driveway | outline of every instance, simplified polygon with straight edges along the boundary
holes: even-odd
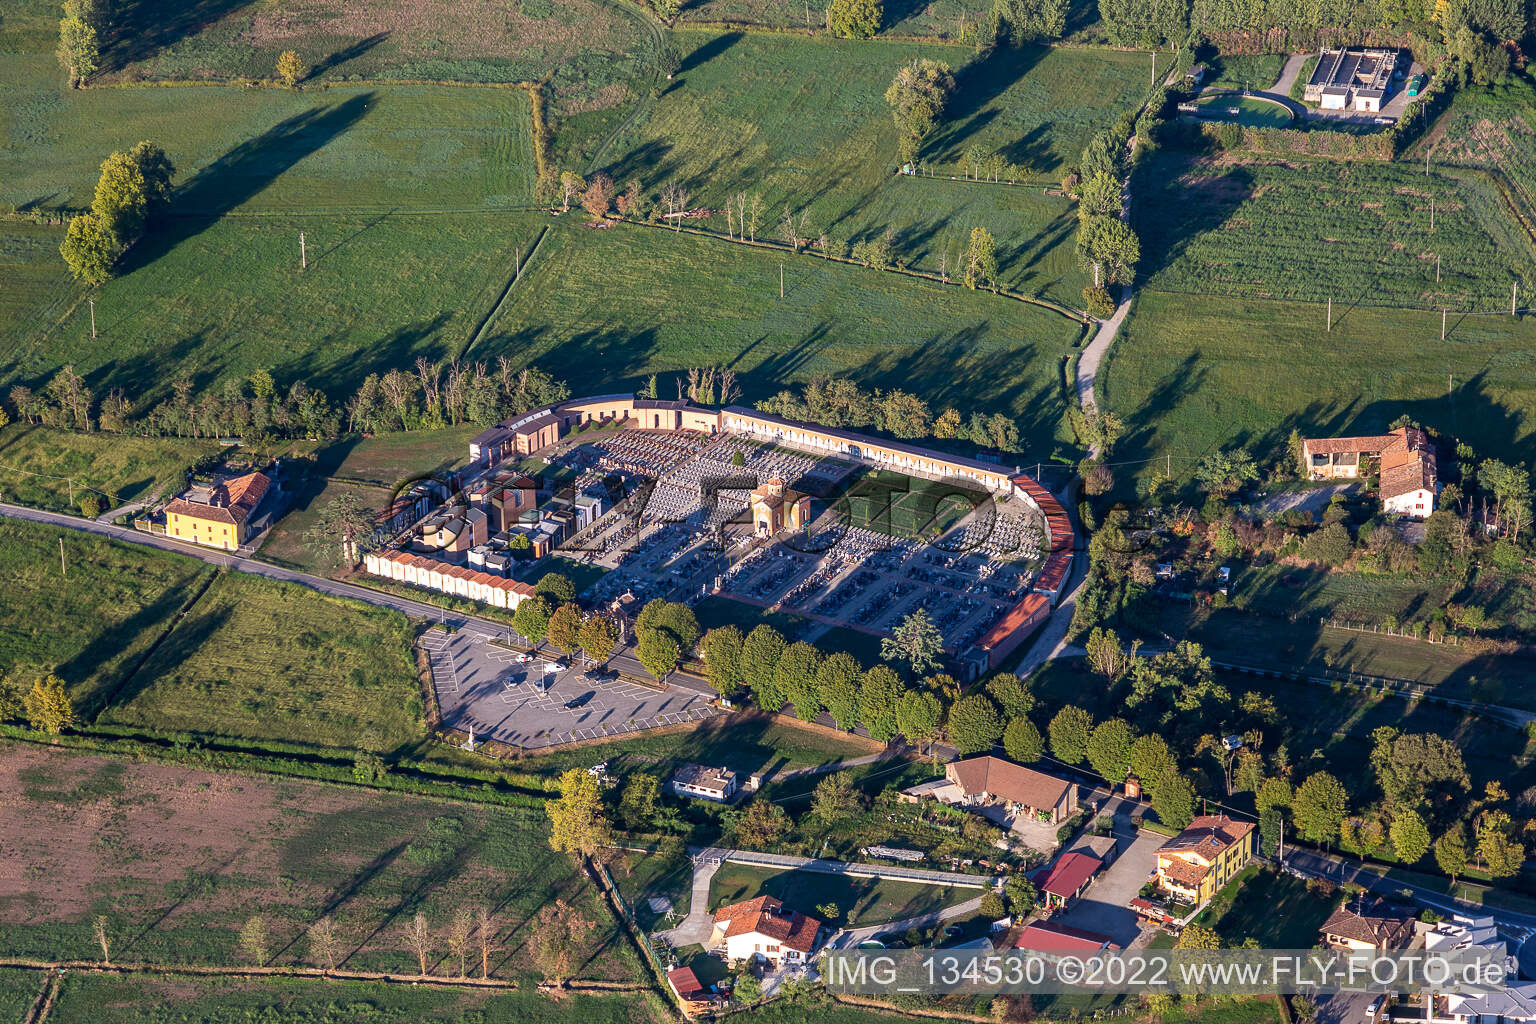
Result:
[[[1296,80],[1303,65],[1314,54],[1301,54],[1288,57],[1278,81],[1267,91],[1289,97],[1291,89]]]
[[[1113,814],[1113,833],[1120,845],[1121,852],[1115,861],[1094,880],[1083,897],[1057,918],[1062,923],[1111,936],[1115,944],[1125,947],[1140,945],[1153,930],[1150,926],[1143,926],[1128,904],[1140,891],[1155,868],[1155,853],[1166,840],[1165,836],[1150,832],[1138,832],[1130,821],[1141,805],[1123,798],[1115,798],[1104,812]]]
[[[1358,481],[1319,486],[1289,489],[1268,495],[1256,503],[1255,508],[1264,515],[1272,517],[1291,510],[1296,510],[1321,515],[1336,494],[1344,494],[1363,485]]]
[[[1057,833],[1059,826],[1039,821],[1026,814],[1011,814],[1001,806],[988,805],[971,809],[999,826],[1009,830],[1017,841],[1048,858],[1058,848]]]
[[[707,907],[712,880],[722,862],[726,851],[710,848],[697,852],[693,857],[694,871],[692,881],[689,913],[677,926],[669,930],[656,933],[675,949],[694,944],[708,946],[713,934],[713,915]]]

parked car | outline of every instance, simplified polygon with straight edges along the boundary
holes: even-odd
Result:
[[[595,694],[589,692],[571,699],[564,705],[567,710],[572,710],[580,708],[589,702]]]
[[[1373,1024],[1381,1011],[1385,1000],[1385,996],[1377,996],[1369,1005],[1365,1012],[1365,1021],[1369,1024]]]

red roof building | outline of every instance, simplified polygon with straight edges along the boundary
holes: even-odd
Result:
[[[1037,877],[1036,885],[1048,903],[1058,906],[1063,906],[1080,896],[1103,866],[1099,859],[1080,852],[1070,852],[1063,855]]]
[[[1014,948],[1051,955],[1094,956],[1114,947],[1110,937],[1102,934],[1061,924],[1037,921],[1026,926],[1015,941]]]

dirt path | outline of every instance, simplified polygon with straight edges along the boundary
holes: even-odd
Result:
[[[1312,54],[1300,54],[1288,57],[1278,80],[1268,91],[1282,96],[1289,97],[1291,89],[1297,78],[1302,67]]]
[[[1123,286],[1121,292],[1120,301],[1113,315],[1101,323],[1093,338],[1083,350],[1076,367],[1076,386],[1079,403],[1085,407],[1095,403],[1095,382],[1098,371],[1128,312],[1132,294],[1130,286]],[[1090,455],[1097,456],[1096,449]]]

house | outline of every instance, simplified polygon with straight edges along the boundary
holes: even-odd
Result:
[[[1246,822],[1238,822],[1225,815],[1203,815],[1197,817],[1177,836],[1165,843],[1156,853],[1156,883],[1161,891],[1178,899],[1199,905],[1209,899],[1252,858],[1254,824]]]
[[[1350,48],[1320,50],[1313,74],[1304,88],[1303,98],[1306,102],[1316,104],[1325,110],[1343,110],[1351,108],[1358,112],[1379,112],[1388,90],[1397,62],[1397,54],[1394,50]]]
[[[727,802],[737,791],[739,786],[737,773],[722,767],[718,768],[689,763],[679,767],[669,781],[668,786],[671,791],[679,795],[719,802]]]
[[[1314,439],[1305,439],[1302,444],[1302,469],[1310,480],[1360,479],[1370,474],[1371,460],[1376,460],[1380,477],[1380,496],[1384,511],[1421,519],[1433,512],[1439,489],[1434,446],[1422,430],[1404,426],[1383,435]]]
[[[769,962],[775,967],[806,962],[815,946],[821,926],[821,921],[784,907],[780,901],[769,896],[759,896],[752,900],[719,908],[715,913],[714,942],[724,944],[728,959],[733,963],[759,960]]]
[[[688,967],[670,969],[666,974],[667,981],[677,998],[684,1014],[690,1018],[709,1013],[714,1009],[715,999],[714,995],[700,983],[695,973]]]
[[[1081,896],[1104,865],[1098,858],[1085,853],[1073,851],[1063,854],[1049,867],[1036,872],[1034,881],[1044,903],[1051,907],[1064,908]]]
[[[233,551],[245,542],[249,534],[249,524],[270,487],[270,479],[262,473],[252,472],[216,484],[194,486],[166,506],[166,535],[171,538]]]
[[[1015,941],[1014,948],[1052,956],[1092,957],[1114,948],[1111,937],[1095,932],[1066,925],[1043,921],[1035,921],[1025,926]]]
[[[1424,932],[1424,948],[1430,951],[1472,950],[1480,946],[1495,962],[1503,965],[1507,979],[1504,991],[1493,993],[1437,996],[1436,1003],[1444,999],[1445,1010],[1435,1016],[1467,1024],[1511,1024],[1536,1020],[1536,983],[1515,981],[1516,965],[1493,917],[1454,914]]]
[[[1207,66],[1202,63],[1195,63],[1188,70],[1185,75],[1185,79],[1195,86],[1201,85],[1206,77],[1208,70]]]
[[[1341,903],[1319,929],[1325,945],[1335,949],[1383,951],[1408,948],[1414,940],[1415,911],[1366,894],[1361,893]]]
[[[775,477],[752,491],[750,495],[751,518],[754,532],[759,536],[773,536],[784,530],[798,530],[806,526],[810,519],[810,497],[797,491],[787,490],[783,479]]]
[[[420,553],[435,552],[452,560],[465,559],[472,548],[485,544],[488,536],[488,517],[482,509],[470,507],[456,507],[437,512],[417,525],[412,543],[412,550]]]
[[[1077,787],[1072,782],[992,756],[980,756],[953,762],[946,766],[946,780],[957,789],[951,801],[944,790],[936,790],[933,795],[939,799],[967,806],[1000,803],[1013,813],[1027,813],[1044,822],[1059,824],[1076,812],[1078,805]]]

